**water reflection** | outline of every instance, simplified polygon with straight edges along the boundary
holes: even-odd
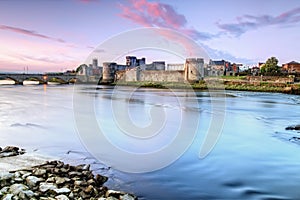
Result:
[[[149,173],[135,174],[122,173],[93,158],[87,151],[77,135],[74,121],[73,104],[73,86],[46,87],[42,86],[29,87],[9,86],[1,86],[0,107],[0,146],[11,145],[18,145],[30,151],[35,151],[61,157],[64,161],[78,163],[86,162],[91,163],[94,169],[110,177],[109,185],[114,188],[133,192],[139,195],[143,199],[298,199],[300,195],[299,189],[300,183],[300,152],[299,131],[285,130],[286,126],[299,124],[300,111],[299,104],[300,100],[299,96],[292,95],[228,91],[226,93],[226,119],[222,134],[219,141],[209,156],[204,159],[199,159],[199,149],[211,122],[212,113],[211,100],[218,102],[218,95],[214,100],[208,92],[197,91],[195,97],[191,97],[187,91],[183,90],[174,91],[150,89],[142,89],[135,91],[129,99],[124,94],[127,90],[125,86],[118,96],[112,94],[112,87],[83,87],[79,92],[83,95],[95,97],[96,116],[99,124],[109,124],[113,118],[111,111],[112,107],[111,100],[121,104],[128,104],[129,118],[141,127],[149,125],[151,118],[148,111],[154,106],[168,111],[166,126],[169,134],[161,135],[157,140],[131,147],[132,151],[142,150],[146,152],[151,150],[149,146],[161,148],[172,138],[178,124],[177,114],[181,113],[182,118],[193,116],[199,118],[199,125],[197,129],[197,134],[193,142],[180,159],[164,169]],[[111,136],[117,144],[125,149],[126,136],[117,132],[114,126],[102,127],[111,132]],[[182,106],[177,103],[176,98],[181,98]]]

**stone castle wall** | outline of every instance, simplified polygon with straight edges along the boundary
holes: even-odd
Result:
[[[172,71],[152,70],[138,70],[132,69],[134,70],[124,71],[118,71],[116,75],[117,79],[117,81],[121,81],[132,82],[141,81],[148,82],[146,81],[157,82],[183,82],[185,81],[184,76],[184,71]]]

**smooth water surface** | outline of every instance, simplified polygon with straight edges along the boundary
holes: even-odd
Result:
[[[49,155],[57,156],[64,161],[76,164],[83,163],[91,163],[94,170],[110,177],[108,184],[110,187],[135,193],[142,199],[300,199],[300,193],[300,145],[299,132],[285,129],[289,125],[300,124],[300,96],[280,94],[227,91],[223,94],[211,98],[211,93],[204,91],[198,91],[195,96],[190,95],[189,91],[180,90],[176,91],[157,89],[139,89],[127,99],[126,92],[128,88],[123,88],[119,96],[113,96],[114,88],[106,87],[83,86],[78,89],[74,90],[74,86],[48,86],[0,86],[0,146],[16,145],[31,151]],[[149,109],[155,107],[166,111],[166,130],[159,140],[143,146],[134,146],[126,145],[126,138],[111,138],[117,145],[130,151],[148,151],[166,145],[176,132],[178,125],[182,119],[177,117],[178,112],[182,113],[181,117],[189,118],[198,116],[199,122],[196,132],[196,136],[187,150],[179,159],[169,166],[153,172],[132,174],[121,172],[92,157],[85,147],[77,131],[77,125],[74,119],[73,97],[74,92],[79,92],[81,96],[92,96],[95,100],[95,117],[104,131],[115,133],[118,129],[113,119],[112,102],[128,102],[129,119],[139,126],[146,126],[152,121],[149,117]],[[225,99],[225,110],[219,110],[225,113],[225,122],[219,139],[211,153],[203,159],[199,159],[199,152],[205,136],[210,126],[219,122],[211,122],[213,111],[212,106],[212,101],[221,102]],[[183,104],[178,104],[179,98]]]

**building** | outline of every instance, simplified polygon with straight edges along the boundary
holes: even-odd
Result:
[[[145,69],[146,70],[165,70],[165,61],[154,61],[150,64],[146,64]]]
[[[204,59],[202,58],[187,58],[185,62],[185,66],[184,70],[185,74],[185,81],[191,82],[195,82],[200,80],[203,79],[204,75]]]
[[[126,66],[130,68],[136,67],[138,66],[142,66],[146,64],[146,59],[144,58],[138,59],[134,56],[126,56]]]
[[[282,71],[284,71],[290,73],[300,73],[300,63],[299,63],[295,61],[292,61],[288,63],[282,65]]]
[[[230,62],[223,60],[214,60],[216,61],[210,60],[208,65],[207,68],[206,72],[208,76],[219,76],[226,75],[226,71],[231,71],[231,66]]]
[[[101,66],[98,66],[98,61],[97,59],[93,59],[92,62],[92,64],[86,65],[88,64],[83,64],[78,67],[76,71],[77,71],[77,75],[79,80],[83,82],[95,82],[99,81],[100,77],[102,77],[102,72],[103,70]]]

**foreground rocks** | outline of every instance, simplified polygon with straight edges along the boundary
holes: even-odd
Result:
[[[92,172],[89,165],[82,165],[74,166],[58,161],[48,161],[41,165],[14,171],[0,173],[0,199],[9,200],[29,199],[34,200],[68,200],[79,199],[83,200],[87,199],[94,200],[114,200],[118,199],[127,200],[136,200],[137,196],[123,192],[111,190],[103,185],[107,180],[108,178],[99,174],[95,175]]]
[[[286,127],[286,130],[300,130],[300,125],[296,125],[294,126],[290,126]]]
[[[0,158],[5,157],[15,156],[24,154],[25,152],[25,150],[24,149],[20,149],[19,147],[12,146],[8,146],[2,149],[0,146]]]

